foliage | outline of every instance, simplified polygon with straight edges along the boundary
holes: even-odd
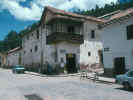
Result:
[[[133,0],[129,1],[131,2],[124,3],[120,3],[116,2],[118,3],[113,3],[113,2],[109,4],[105,4],[105,6],[100,8],[97,4],[96,7],[90,10],[85,11],[81,11],[79,10],[73,13],[77,13],[83,15],[91,16],[98,17],[106,14],[109,13],[119,10],[123,10],[133,7]]]
[[[27,34],[32,31],[36,29],[37,26],[38,28],[38,23],[35,23],[33,24],[27,28],[23,30],[18,33],[17,32],[13,30],[8,33],[4,39],[5,40],[1,40],[0,43],[0,52],[7,52],[7,51],[17,47],[21,47],[22,41],[22,37],[26,34]]]

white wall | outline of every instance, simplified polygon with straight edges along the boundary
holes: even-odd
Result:
[[[16,51],[8,54],[7,57],[7,65],[10,66],[18,65],[19,63],[19,53],[21,53],[21,50],[17,51]]]
[[[66,63],[66,54],[76,54],[76,63],[79,64],[80,52],[80,45],[78,44],[73,44],[65,42],[61,42],[63,43],[59,43],[57,46],[58,54],[58,62],[61,62],[61,58],[64,58],[64,62]],[[66,51],[63,53],[60,51],[62,50]]]
[[[65,42],[57,43],[59,44],[47,45],[46,42],[46,33],[47,35],[50,31],[43,28],[41,31],[41,28],[39,28],[40,32],[40,40],[36,39],[36,31],[31,32],[29,35],[29,40],[27,40],[26,35],[23,39],[23,64],[31,65],[33,63],[31,62],[37,63],[41,63],[41,32],[42,34],[42,41],[43,59],[43,63],[47,63],[45,62],[47,61],[52,64],[55,64],[55,60],[53,55],[56,51],[57,50],[58,57],[58,61],[60,62],[60,58],[63,57],[65,62],[66,62],[66,53],[72,53],[76,54],[77,64],[84,62],[84,63],[89,64],[95,63],[99,63],[99,59],[98,50],[102,50],[102,47],[101,36],[97,28],[97,23],[89,21],[86,21],[84,24],[83,31],[81,28],[79,32],[76,33],[81,34],[82,31],[84,36],[84,44],[73,44]],[[96,37],[95,39],[91,39],[90,36],[91,30],[95,30],[96,32]],[[34,49],[35,45],[38,45],[38,52],[34,52]],[[60,53],[60,49],[64,49],[65,51],[65,53],[64,54]],[[88,51],[92,52],[90,57],[88,57]],[[30,49],[32,49],[32,53],[31,54]],[[26,51],[25,55],[24,52],[24,51]]]
[[[121,22],[110,25],[101,30],[103,40],[103,44],[104,48],[110,48],[110,51],[108,52],[104,52],[104,64],[105,68],[113,68],[114,66],[114,65],[113,61],[115,57],[125,57],[125,61],[127,69],[133,67],[133,48],[132,43],[133,45],[133,39],[131,40],[127,40],[127,36],[126,27],[129,25],[133,24],[133,19],[131,18],[128,19]]]
[[[99,59],[98,50],[102,50],[103,48],[102,42],[101,39],[101,35],[97,28],[97,23],[89,21],[86,21],[84,24],[84,34],[83,32],[84,36],[84,42],[81,46],[80,44],[80,63],[91,64],[95,63],[99,63]],[[95,34],[96,38],[94,39],[91,38],[91,30],[95,30]],[[88,56],[88,52],[92,53],[91,54],[91,56]]]
[[[37,64],[41,62],[41,31],[39,31],[40,37],[39,35],[39,39],[38,40],[36,34],[37,34],[36,30],[35,30],[27,35],[29,35],[29,39],[28,41],[27,36],[26,34],[23,38],[23,40],[22,44],[23,50],[22,57],[23,55],[22,59],[23,59],[22,63],[25,65],[32,65],[32,63],[36,63]],[[35,46],[39,47],[38,48],[37,52],[35,52]],[[31,51],[32,48],[32,53]]]

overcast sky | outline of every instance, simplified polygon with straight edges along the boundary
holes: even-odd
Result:
[[[116,0],[0,0],[0,39],[2,39],[9,31],[13,29],[14,30],[19,31],[26,27],[28,25],[32,24],[34,22],[39,20],[42,14],[42,12],[45,6],[51,6],[56,8],[61,9],[68,11],[70,9],[74,8],[78,8],[82,10],[85,10],[93,8],[97,5],[96,4],[100,6],[104,6],[104,4],[114,2],[116,2]]]

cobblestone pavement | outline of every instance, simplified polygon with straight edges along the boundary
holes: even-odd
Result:
[[[133,100],[133,92],[126,91],[122,90],[121,86],[114,84],[95,83],[90,80],[79,80],[79,77],[74,76],[66,77],[43,77],[26,74],[12,74],[10,70],[6,70],[0,69],[0,100]]]

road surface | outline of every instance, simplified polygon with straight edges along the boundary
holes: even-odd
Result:
[[[0,100],[133,100],[133,92],[132,92],[121,90],[121,86],[113,84],[95,83],[90,80],[79,80],[79,78],[75,76],[63,77],[43,77],[27,74],[12,74],[11,70],[8,70],[0,69]]]

